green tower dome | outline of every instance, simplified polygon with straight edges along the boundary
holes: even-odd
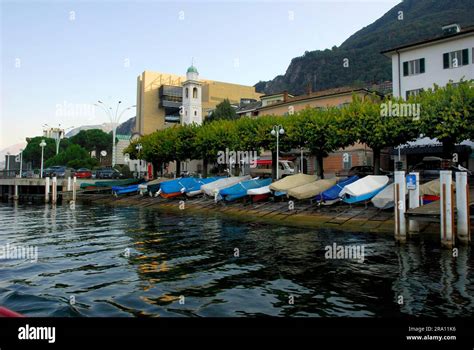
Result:
[[[198,75],[198,71],[197,68],[192,65],[187,69],[187,73],[197,73]]]

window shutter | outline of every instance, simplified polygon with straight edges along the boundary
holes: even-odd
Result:
[[[443,56],[443,68],[445,69],[449,68],[449,53],[444,53]]]
[[[404,62],[403,65],[403,75],[406,76],[408,75],[408,62]]]
[[[469,60],[468,49],[463,49],[462,52],[462,65],[467,65],[469,64]]]
[[[422,58],[420,60],[420,73],[425,73],[425,60],[426,59]]]

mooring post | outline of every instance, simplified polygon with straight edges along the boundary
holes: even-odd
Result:
[[[76,198],[76,184],[77,180],[76,176],[73,177],[72,192],[72,199],[75,204]]]
[[[403,171],[395,171],[394,176],[394,199],[395,221],[395,237],[396,241],[401,242],[406,242],[406,221],[405,217],[406,205],[406,195],[405,172]]]
[[[19,198],[19,187],[16,181],[15,180],[14,189],[14,196],[13,198],[16,202]]]
[[[52,179],[52,204],[56,204],[57,200],[57,178],[55,175]]]
[[[407,188],[409,193],[408,198],[409,196],[409,209],[413,209],[420,206],[420,201],[419,178],[419,173],[415,172],[411,172],[413,173],[409,173],[410,183],[407,183]],[[411,219],[409,221],[409,234],[411,235],[419,233],[419,221]]]
[[[69,176],[67,180],[67,191],[71,191],[71,177]]]
[[[470,242],[470,237],[469,198],[469,187],[466,172],[456,172],[456,209],[457,217],[456,232],[458,240],[462,243],[466,244]]]
[[[49,202],[50,188],[50,179],[51,178],[47,177],[45,179],[45,203],[47,203]]]
[[[440,173],[440,187],[441,192],[440,207],[440,223],[441,243],[443,247],[451,248],[454,244],[453,227],[454,229],[454,206],[453,195],[454,189],[452,179],[452,171],[446,170],[441,170]]]

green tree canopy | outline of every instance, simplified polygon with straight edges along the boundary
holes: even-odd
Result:
[[[83,167],[92,168],[98,164],[97,160],[95,158],[91,158],[87,150],[76,144],[70,144],[66,149],[53,157],[49,159],[44,163],[46,167],[57,165],[67,166],[76,169]]]
[[[110,154],[112,150],[112,137],[113,137],[111,133],[107,133],[99,129],[91,129],[89,130],[82,130],[77,134],[69,138],[70,142],[79,145],[89,152],[94,151],[98,154],[103,150],[105,150]]]
[[[231,102],[227,99],[226,99],[220,103],[216,106],[216,110],[212,111],[211,115],[206,118],[205,121],[207,123],[218,120],[233,120],[238,119],[238,115],[237,115],[235,110],[230,103]]]
[[[40,168],[41,164],[41,149],[40,144],[43,139],[46,144],[44,151],[44,161],[48,160],[56,155],[56,144],[55,139],[51,138],[47,138],[43,136],[38,136],[31,138],[27,139],[27,145],[23,152],[23,158],[25,162],[31,162],[33,168]],[[60,152],[67,148],[69,144],[69,140],[66,138],[61,140],[60,145]]]

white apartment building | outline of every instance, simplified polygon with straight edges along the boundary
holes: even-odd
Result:
[[[440,86],[446,85],[449,81],[458,82],[462,79],[467,80],[474,79],[474,27],[462,29],[456,23],[441,28],[443,35],[435,38],[402,46],[381,52],[392,60],[393,96],[406,99],[412,94],[416,94],[424,89],[433,88],[434,83]]]

